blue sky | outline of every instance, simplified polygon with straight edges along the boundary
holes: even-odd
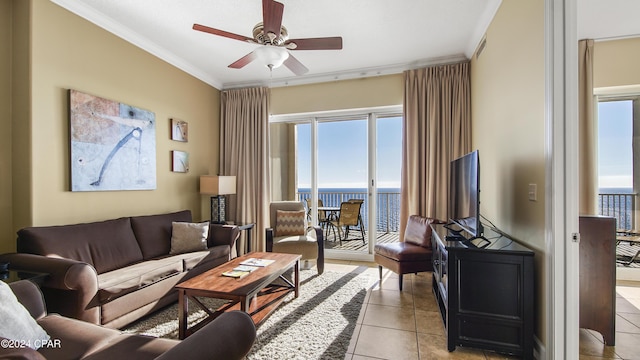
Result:
[[[361,120],[322,122],[318,124],[318,137],[319,157],[318,172],[319,188],[365,188],[367,181],[367,121]],[[633,157],[632,152],[632,135],[633,131],[632,116],[632,101],[619,101],[600,102],[598,106],[598,179],[600,188],[611,188],[632,187]],[[401,152],[401,117],[377,119],[377,134],[378,188],[400,188]],[[311,131],[310,124],[298,125],[298,141],[299,169],[298,173],[299,187],[304,188],[310,187]]]
[[[599,188],[609,188],[632,187],[633,156],[632,149],[632,136],[633,132],[632,115],[632,101],[618,101],[600,102],[598,106],[598,164]]]
[[[318,123],[318,183],[320,188],[367,188],[368,171],[367,160],[368,139],[367,132],[367,119],[356,120],[324,122]],[[379,188],[400,188],[401,152],[401,117],[377,119],[377,152],[378,172],[377,176]],[[311,161],[311,128],[310,124],[297,125],[298,135],[298,177],[299,187],[303,188],[310,187]]]

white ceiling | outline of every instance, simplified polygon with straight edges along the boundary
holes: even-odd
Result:
[[[254,26],[262,20],[262,0],[50,0],[219,89],[244,86],[265,85],[277,86],[397,73],[406,69],[470,58],[503,0],[328,0],[321,1],[277,0],[284,4],[283,24],[287,29],[291,38],[343,36],[343,50],[301,50],[290,52],[310,70],[306,75],[296,77],[284,66],[273,70],[272,75],[265,66],[255,61],[241,69],[229,69],[228,65],[255,49],[256,45],[192,30],[192,25],[196,23],[250,37]],[[640,34],[640,23],[632,17],[640,13],[640,0],[578,0],[578,38],[606,38]]]

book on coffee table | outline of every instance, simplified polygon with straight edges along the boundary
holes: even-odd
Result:
[[[269,265],[273,263],[275,260],[266,259],[250,258],[248,259],[243,261],[239,264],[244,265],[256,267],[264,267]]]
[[[234,271],[251,272],[256,270],[260,267],[245,265],[239,265],[233,268]]]
[[[222,273],[223,276],[225,276],[239,279],[244,277],[250,274],[252,272],[248,271],[241,271],[233,269],[234,270],[227,271]]]

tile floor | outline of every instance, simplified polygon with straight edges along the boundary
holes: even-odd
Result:
[[[625,359],[627,360],[636,359],[640,360],[640,283],[636,282],[622,281],[618,281],[616,288],[616,346],[605,346],[601,335],[597,332],[590,330],[580,329],[580,360],[607,359]]]
[[[378,284],[378,269],[375,263],[354,262],[331,260],[325,264],[325,270],[349,272],[360,266],[366,267],[366,272],[371,272],[372,286],[366,297],[349,347],[345,359],[359,360],[370,359],[413,359],[417,360],[434,359],[503,359],[510,358],[491,352],[485,352],[481,350],[457,348],[454,352],[448,352],[442,322],[437,304],[431,290],[431,273],[421,273],[417,275],[405,275],[403,279],[404,283],[402,293],[398,288],[398,275],[384,269],[382,285]]]
[[[403,292],[399,292],[397,275],[387,270],[383,270],[383,282],[379,286],[377,264],[364,262],[329,260],[324,269],[334,271],[349,272],[361,266],[366,268],[365,272],[370,272],[372,279],[372,286],[366,298],[345,358],[353,360],[374,359],[506,359],[510,357],[491,352],[479,350],[458,348],[453,352],[448,352],[442,323],[435,299],[431,291],[431,273],[404,276]],[[579,356],[580,360],[611,359],[640,360],[640,282],[621,282],[617,284],[616,346],[605,346],[601,335],[594,331],[581,329]]]

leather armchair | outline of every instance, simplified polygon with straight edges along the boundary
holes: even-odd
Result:
[[[438,220],[415,215],[411,215],[408,220],[404,236],[404,241],[395,243],[376,244],[374,250],[374,260],[378,264],[380,280],[382,280],[382,267],[385,267],[399,275],[399,289],[402,290],[403,282],[403,274],[429,271],[433,271],[432,260],[432,252],[431,241],[432,231],[430,225],[434,223],[442,223]]]

